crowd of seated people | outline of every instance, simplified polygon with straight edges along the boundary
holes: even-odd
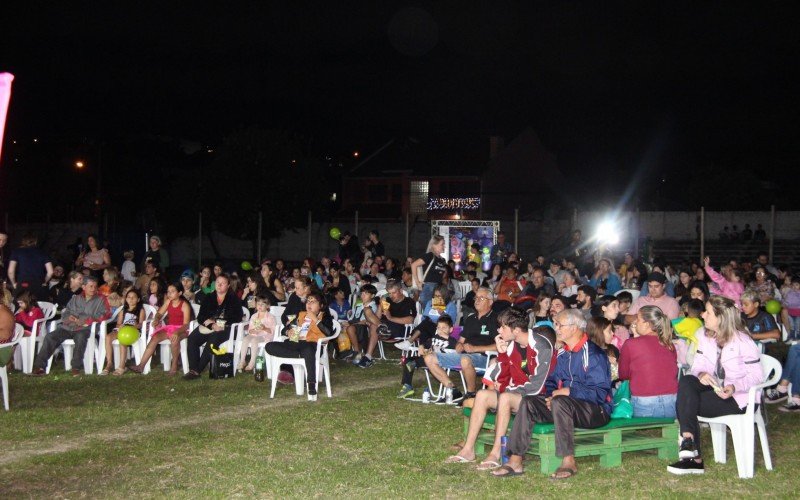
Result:
[[[617,383],[629,381],[635,416],[677,417],[682,426],[681,462],[669,469],[677,474],[702,471],[695,417],[739,412],[743,407],[741,396],[761,375],[753,368],[761,343],[782,339],[782,327],[800,338],[800,279],[784,266],[773,266],[762,252],[750,263],[729,261],[717,266],[708,256],[701,262],[645,262],[628,253],[616,260],[611,254],[584,252],[577,241],[561,255],[522,260],[503,237],[491,248],[490,263],[469,261],[463,268],[444,259],[445,238],[433,236],[423,254],[402,259],[389,257],[376,229],[363,246],[348,232],[342,233],[338,254],[315,259],[267,259],[256,269],[227,271],[221,263],[183,271],[169,282],[167,253],[156,236],[139,266],[128,251],[120,268],[92,235],[70,271],[31,250],[30,239],[20,253],[11,253],[13,277],[3,291],[3,301],[14,308],[28,335],[37,315],[37,300],[58,304],[62,324],[45,338],[34,364],[34,374],[43,374],[47,359],[65,338],[76,340],[72,368],[80,370],[90,323],[103,320],[139,328],[146,319],[155,323],[142,360],[130,370],[140,373],[160,342],[169,339],[172,351],[170,374],[178,372],[180,340],[187,339],[188,380],[198,378],[210,361],[210,345],[220,345],[230,338],[233,325],[242,321],[244,308],[250,313],[249,332],[235,367],[249,372],[261,344],[269,355],[303,358],[306,366],[308,396],[316,398],[315,342],[331,334],[333,321],[339,320],[350,347],[333,354],[364,369],[374,365],[378,345],[395,343],[401,351],[413,353],[404,362],[400,397],[409,398],[415,393],[412,377],[415,369],[425,369],[442,388],[435,402],[473,405],[473,418],[465,445],[450,461],[473,461],[476,431],[487,411],[497,411],[499,424],[507,427],[510,413],[516,413],[509,448],[512,460],[503,468],[497,442],[480,467],[500,474],[519,474],[531,427],[536,422],[554,422],[565,429],[557,449],[564,460],[555,477],[568,478],[578,471],[568,431],[576,424],[587,428],[608,422],[610,396]],[[766,402],[785,402],[782,411],[800,412],[800,349],[792,347],[781,384],[765,394]],[[120,352],[120,365],[113,366],[112,345],[116,330],[110,326],[104,373],[124,374],[127,352]],[[709,351],[728,345],[737,346],[737,356],[721,357],[724,371],[709,365]],[[297,333],[297,342],[277,342],[277,331]],[[783,310],[775,316],[764,309],[772,299],[783,303]],[[157,310],[155,318],[144,318],[141,304],[149,304]],[[272,304],[285,307],[279,319],[269,314]],[[291,384],[291,372],[281,370],[278,381]],[[581,377],[574,373],[578,355],[583,368]],[[196,319],[192,304],[200,305]]]

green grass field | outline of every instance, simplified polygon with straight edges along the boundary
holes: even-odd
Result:
[[[646,452],[624,454],[621,469],[601,469],[597,458],[579,459],[580,474],[571,480],[556,483],[539,474],[537,458],[531,458],[528,472],[523,477],[498,479],[469,465],[446,465],[442,463],[462,436],[461,413],[452,407],[426,405],[395,399],[399,384],[399,367],[387,361],[367,370],[343,364],[333,365],[333,399],[321,393],[319,402],[311,403],[294,394],[293,387],[279,386],[275,399],[269,400],[269,383],[256,383],[251,376],[218,381],[205,378],[190,383],[155,370],[148,376],[101,377],[91,376],[72,377],[59,370],[44,378],[30,378],[17,373],[10,375],[11,412],[0,412],[0,494],[3,498],[40,497],[182,497],[442,497],[562,497],[566,494],[618,497],[674,497],[688,495],[703,497],[796,497],[800,459],[798,452],[798,415],[783,414],[769,407],[769,432],[775,471],[767,472],[757,451],[755,479],[738,480],[731,446],[727,465],[710,462],[703,477],[676,477],[665,472],[666,463]],[[710,436],[703,436],[704,448],[711,453]]]

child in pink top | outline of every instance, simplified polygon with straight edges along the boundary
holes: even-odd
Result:
[[[243,338],[238,365],[238,370],[251,371],[254,369],[255,361],[258,354],[258,348],[260,343],[267,343],[272,341],[275,333],[276,321],[274,317],[270,312],[271,301],[267,294],[256,296],[256,313],[251,316],[248,326],[248,334]],[[248,349],[251,353],[250,362],[245,367],[245,362]]]
[[[713,282],[717,284],[720,292],[719,295],[729,298],[734,301],[737,308],[741,309],[740,297],[744,291],[744,285],[742,281],[742,273],[737,269],[731,269],[729,276],[730,280],[718,273],[710,266],[710,259],[707,255],[704,259],[704,269]]]

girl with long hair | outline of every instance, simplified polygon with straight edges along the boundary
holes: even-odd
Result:
[[[620,350],[619,375],[620,380],[630,380],[631,398],[635,417],[674,418],[676,396],[678,388],[677,379],[677,354],[672,342],[672,328],[669,318],[658,306],[642,306],[637,313],[635,323],[636,336],[626,341]]]
[[[691,373],[683,376],[678,383],[677,414],[681,433],[680,460],[669,466],[668,471],[675,474],[690,474],[703,473],[704,469],[700,445],[698,416],[715,417],[732,414],[741,414],[746,412],[749,387],[762,383],[764,378],[760,361],[760,351],[747,332],[739,311],[732,300],[721,296],[713,296],[707,302],[703,313],[704,327],[697,332],[698,347],[691,368]],[[760,389],[755,396],[758,402],[761,398]]]

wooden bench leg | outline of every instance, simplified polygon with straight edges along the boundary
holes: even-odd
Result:
[[[555,449],[555,437],[554,433],[549,435],[540,435],[533,439],[532,437],[531,448],[538,448],[538,450],[535,449],[531,450],[532,454],[538,454],[540,458],[540,472],[544,474],[552,474],[561,464],[561,458],[556,456]]]
[[[485,446],[479,436],[475,443],[474,448],[476,455],[477,456],[481,456],[485,454]]]
[[[620,429],[615,429],[604,434],[604,444],[607,448],[607,451],[600,456],[600,465],[603,467],[617,467],[621,465],[622,459],[622,453],[620,448],[622,441],[622,433]]]
[[[678,444],[679,428],[677,423],[671,426],[662,427],[662,437],[668,443],[658,448],[658,457],[661,459],[667,460],[671,462],[677,460],[679,456]]]

